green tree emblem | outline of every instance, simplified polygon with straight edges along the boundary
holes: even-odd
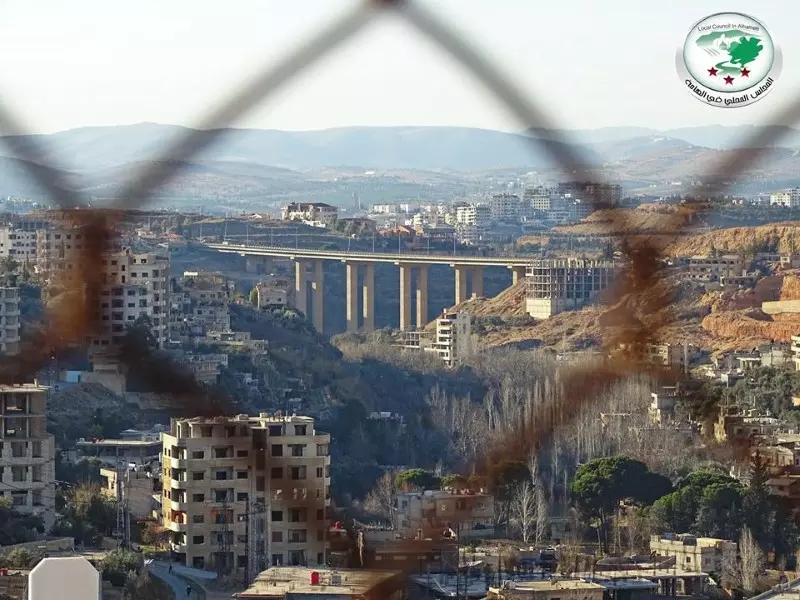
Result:
[[[757,58],[763,48],[758,38],[752,37],[749,38],[741,37],[738,42],[732,42],[728,50],[729,58],[729,63],[733,64],[737,64],[743,67]]]

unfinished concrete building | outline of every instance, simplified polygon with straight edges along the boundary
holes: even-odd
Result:
[[[15,355],[19,353],[20,347],[20,338],[19,334],[20,326],[19,289],[15,287],[0,287],[0,355]]]
[[[614,261],[582,259],[540,259],[531,261],[526,270],[526,311],[530,316],[540,319],[546,319],[561,312],[579,309],[597,296],[600,292],[611,284],[618,268]]]
[[[19,512],[41,516],[47,529],[53,525],[55,518],[55,475],[54,462],[55,450],[54,437],[46,432],[46,398],[47,388],[34,383],[0,387],[0,484],[0,497],[10,499],[12,507]]]
[[[316,432],[313,418],[301,416],[278,416],[262,413],[258,416],[239,415],[235,417],[172,419],[169,434],[163,433],[163,522],[170,535],[171,549],[186,566],[211,569],[227,573],[246,569],[251,575],[270,566],[320,566],[327,562],[327,514],[330,503],[330,435]]]

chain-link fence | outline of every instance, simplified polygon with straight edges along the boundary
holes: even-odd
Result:
[[[596,182],[600,179],[576,147],[557,137],[558,128],[546,115],[543,98],[529,98],[450,24],[426,9],[421,3],[404,0],[367,0],[343,14],[274,64],[255,73],[247,85],[208,113],[195,129],[173,141],[124,184],[108,209],[88,208],[85,199],[51,175],[61,171],[33,168],[43,164],[57,167],[33,136],[25,136],[17,116],[0,104],[0,131],[7,136],[2,139],[58,206],[62,219],[84,228],[86,242],[80,251],[79,289],[72,289],[68,299],[48,314],[48,330],[22,342],[23,351],[18,356],[5,359],[0,367],[0,383],[18,383],[36,375],[53,356],[74,345],[84,343],[98,328],[97,300],[102,286],[104,240],[115,235],[115,228],[126,211],[145,207],[158,188],[179,174],[182,166],[223,134],[224,130],[326,54],[389,12],[430,39],[442,51],[452,57],[503,104],[525,130],[548,129],[550,143],[540,144],[572,179]],[[607,347],[617,349],[624,341],[626,352],[613,361],[594,366],[574,367],[562,381],[559,409],[530,414],[519,426],[517,434],[486,450],[485,458],[476,467],[477,472],[486,473],[501,460],[524,459],[548,441],[552,433],[612,383],[639,372],[653,373],[654,367],[645,367],[636,359],[648,343],[656,340],[659,329],[668,323],[663,319],[604,338]],[[669,305],[670,295],[663,275],[662,242],[658,247],[646,236],[626,235],[626,211],[610,209],[611,230],[615,231],[626,262],[625,272],[615,293],[640,298],[642,313],[656,313]],[[742,143],[743,150],[727,154],[724,161],[705,177],[698,198],[721,194],[732,173],[739,173],[762,158],[765,149],[776,143],[787,128],[763,127]],[[168,366],[149,374],[158,391],[196,399],[197,384],[189,377],[175,373]],[[186,416],[228,414],[232,405],[228,399],[216,398],[206,406],[186,403]],[[800,120],[800,99],[781,109],[769,125],[790,125]],[[676,216],[664,229],[677,237],[691,220]],[[139,347],[120,357],[123,362],[137,362],[148,349]],[[688,209],[697,212],[708,210],[709,203],[688,204]],[[541,143],[536,136],[527,137],[533,148]],[[604,208],[596,197],[594,208]]]

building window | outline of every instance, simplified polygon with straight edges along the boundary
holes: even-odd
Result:
[[[271,535],[271,541],[274,543],[282,543],[283,541],[282,531],[273,531]]]
[[[279,444],[273,444],[271,447],[271,456],[276,457],[282,457],[283,455],[283,446]]]
[[[317,456],[327,456],[329,452],[329,448],[327,444],[317,444]]]
[[[193,481],[197,481],[204,480],[204,477],[205,473],[201,471],[202,472],[193,472],[192,475],[192,479]]]
[[[237,567],[239,568],[243,568],[247,566],[247,556],[245,555],[238,555],[237,558]]]
[[[246,471],[237,471],[236,478],[239,479],[247,479],[248,477],[248,472]]]
[[[289,521],[297,523],[298,522],[306,522],[306,509],[297,508],[293,508],[289,510]]]
[[[298,466],[296,467],[290,467],[290,476],[292,480],[305,480],[307,471],[306,466]]]
[[[246,450],[237,450],[237,454],[236,454],[238,458],[246,458],[248,455],[248,451]]]
[[[248,499],[248,493],[246,492],[237,492],[236,499],[239,502],[246,502]]]
[[[317,467],[316,470],[316,477],[318,478],[322,478],[324,472],[323,467]]]
[[[196,514],[192,516],[192,522],[196,524],[200,524],[204,523],[204,515],[202,514]]]
[[[272,554],[272,566],[282,566],[283,564],[283,554]]]
[[[192,537],[192,543],[195,544],[203,544],[204,542],[204,536],[202,535],[197,535]]]
[[[195,503],[201,503],[205,501],[203,493],[196,493],[192,495],[192,501]]]
[[[289,543],[307,543],[307,531],[304,529],[300,529],[294,530],[290,529],[288,533]]]
[[[324,513],[323,509],[317,509],[316,513],[317,517],[316,517],[318,521],[323,520],[324,518]]]
[[[298,436],[306,436],[307,434],[307,426],[305,425],[295,425],[295,435]]]
[[[291,444],[290,447],[292,457],[303,457],[304,453],[305,445],[299,444]]]
[[[283,520],[283,511],[278,510],[275,510],[271,511],[271,521],[274,522],[282,522]]]
[[[228,476],[228,472],[224,470],[219,470],[215,472],[215,476],[214,479],[218,481],[222,480],[226,480],[229,479]]]
[[[262,493],[265,489],[265,477],[263,476],[257,476],[256,483],[256,491],[262,491]]]
[[[282,479],[283,477],[283,469],[280,467],[273,467],[271,470],[271,479]]]

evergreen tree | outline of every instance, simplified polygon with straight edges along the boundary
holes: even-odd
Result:
[[[742,502],[743,516],[746,525],[752,532],[754,537],[762,547],[771,547],[772,543],[771,526],[771,521],[773,513],[767,486],[767,482],[769,478],[765,462],[757,449],[750,460],[750,484],[744,495]]]

